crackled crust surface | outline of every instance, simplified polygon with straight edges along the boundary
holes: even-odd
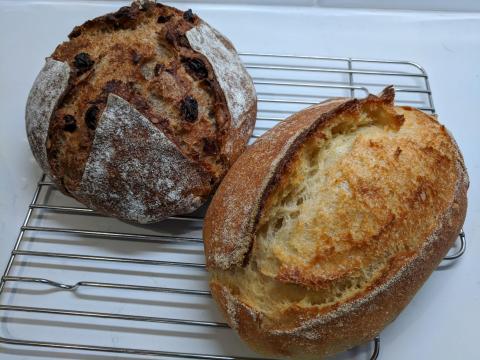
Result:
[[[338,100],[312,107],[291,117],[282,126],[271,130],[239,159],[214,198],[207,215],[204,235],[212,292],[229,322],[251,346],[264,353],[299,358],[318,358],[359,344],[372,338],[402,310],[451,246],[464,220],[468,179],[458,148],[443,126],[433,118],[413,108],[393,107],[393,90],[388,87],[380,97],[371,96],[365,100]],[[263,182],[254,183],[240,195],[232,191],[249,171],[248,163],[257,157],[261,159],[268,153],[272,154],[269,164],[256,171]],[[220,215],[232,202],[245,212],[239,217],[228,213]]]

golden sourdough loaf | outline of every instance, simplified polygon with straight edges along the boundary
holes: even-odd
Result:
[[[252,81],[230,42],[189,10],[185,11],[143,0],[122,8],[116,12],[90,20],[74,28],[67,41],[59,45],[48,59],[34,83],[28,99],[26,111],[27,134],[34,155],[41,166],[63,192],[101,212],[127,220],[142,223],[155,222],[167,216],[193,211],[205,201],[244,148],[253,130],[256,114],[256,96]]]
[[[335,99],[313,106],[294,115],[267,132],[237,160],[216,192],[205,219],[204,237],[207,266],[211,274],[211,291],[229,323],[249,345],[261,353],[302,359],[319,358],[347,349],[370,340],[396,317],[439,263],[453,243],[463,223],[467,205],[468,178],[462,157],[454,140],[436,119],[411,107],[394,107],[394,88],[388,87],[378,97],[371,95],[365,99]]]

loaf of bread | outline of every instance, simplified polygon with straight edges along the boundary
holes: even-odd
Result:
[[[183,12],[171,7],[146,1],[136,2],[113,13],[96,18],[74,28],[67,41],[59,45],[49,58],[35,81],[27,102],[26,113],[27,134],[34,155],[41,166],[62,191],[98,211],[130,221],[144,223],[155,222],[169,215],[191,212],[202,205],[244,148],[253,130],[256,114],[256,97],[253,84],[231,43],[190,10]]]
[[[318,359],[355,346],[373,338],[405,307],[453,244],[463,223],[467,205],[468,176],[459,149],[448,131],[433,117],[411,107],[395,107],[393,87],[388,87],[378,97],[371,95],[364,99],[335,99],[313,106],[294,115],[267,132],[237,160],[218,189],[207,212],[204,228],[204,240],[212,294],[230,324],[248,344],[263,354],[300,359]]]

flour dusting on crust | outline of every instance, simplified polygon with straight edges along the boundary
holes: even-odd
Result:
[[[312,124],[304,124],[305,126],[297,127],[298,122],[285,121],[280,123],[257,140],[248,151],[242,154],[240,159],[234,164],[217,191],[212,203],[217,205],[209,208],[206,219],[206,226],[212,228],[206,248],[207,266],[214,268],[215,267],[225,270],[235,265],[239,265],[243,263],[253,241],[254,241],[253,230],[256,225],[256,219],[260,209],[262,201],[261,197],[274,179],[287,154],[295,143],[308,131]],[[258,164],[256,173],[235,170],[241,164],[254,164]],[[244,176],[241,181],[236,180],[234,188],[229,187],[232,182],[230,173],[236,176]],[[312,111],[318,108],[325,109],[333,101],[329,101],[312,107]],[[218,207],[223,210],[215,215],[208,215]],[[217,216],[222,218],[222,222],[216,222]],[[261,148],[261,151],[251,151],[255,148]],[[339,100],[339,105],[346,100]],[[263,174],[260,178],[257,174]]]
[[[170,215],[190,212],[196,209],[203,203],[204,199],[194,195],[196,189],[208,186],[208,178],[199,167],[185,157],[167,137],[129,103],[118,96],[110,93],[106,107],[99,121],[90,155],[85,168],[77,195],[86,202],[88,206],[107,213],[115,212],[120,218],[141,223],[156,222]]]
[[[238,323],[237,314],[239,306],[239,302],[230,292],[227,288],[223,288],[221,291],[223,292],[222,296],[223,295],[225,299],[225,310],[227,313],[227,317],[226,317],[232,329],[238,329]]]
[[[47,156],[46,143],[50,121],[53,113],[59,101],[67,90],[70,73],[70,66],[66,63],[47,58],[44,66],[36,78],[29,94],[26,106],[26,128],[28,140],[34,156],[44,171],[52,176],[50,167]]]
[[[186,36],[192,48],[206,57],[212,66],[217,79],[225,95],[228,108],[232,116],[233,127],[238,128],[243,122],[243,118],[246,112],[252,107],[255,96],[255,90],[251,79],[242,64],[234,49],[228,49],[225,45],[224,41],[226,41],[218,32],[202,21],[199,25],[186,32]]]

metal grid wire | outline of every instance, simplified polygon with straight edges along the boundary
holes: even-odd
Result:
[[[188,216],[174,216],[157,225],[145,226],[130,225],[95,213],[61,194],[44,175],[36,188],[0,284],[0,304],[2,331],[0,335],[1,352],[47,358],[54,355],[51,347],[64,352],[64,358],[105,359],[98,354],[111,354],[106,358],[180,358],[214,360],[254,359],[258,357],[241,343],[218,314],[210,296],[204,263],[201,231],[204,208]],[[435,113],[428,77],[423,68],[413,62],[344,58],[243,53],[242,58],[255,82],[258,98],[258,114],[256,127],[251,141],[289,115],[309,105],[334,97],[363,97],[370,93],[378,93],[385,85],[394,84],[397,95],[397,104],[413,106],[430,113]],[[364,358],[377,359],[381,340],[377,337],[374,342],[340,355],[338,359]],[[449,261],[459,258],[465,252],[465,235],[462,231],[455,246],[444,260]],[[29,353],[28,347],[36,348]]]

